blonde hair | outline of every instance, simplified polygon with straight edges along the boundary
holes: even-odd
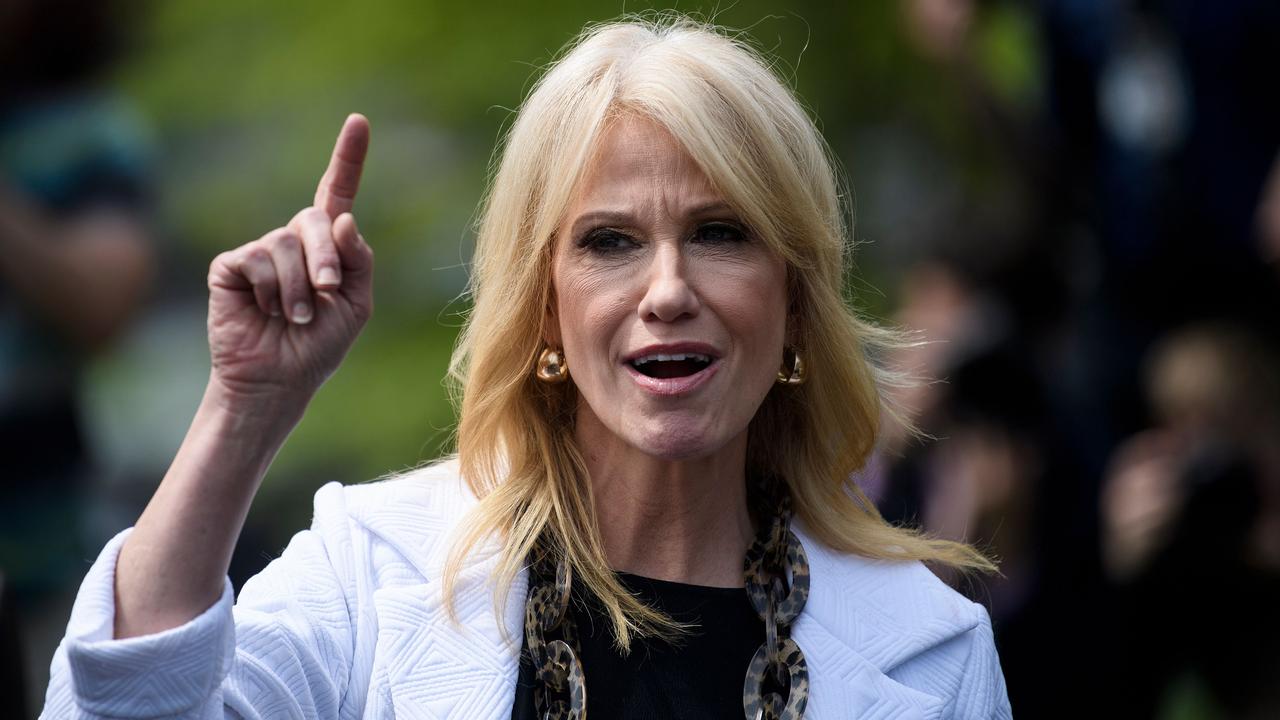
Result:
[[[464,556],[486,537],[502,537],[503,547],[495,573],[495,603],[501,603],[538,538],[544,534],[573,567],[575,581],[599,598],[613,625],[618,646],[626,650],[633,633],[648,635],[679,631],[669,618],[638,601],[622,587],[610,569],[595,520],[591,485],[572,432],[577,395],[571,382],[552,386],[535,380],[532,368],[548,334],[544,326],[551,297],[552,238],[605,126],[620,113],[635,113],[665,127],[683,146],[749,228],[787,262],[792,339],[803,354],[808,374],[805,385],[773,388],[749,425],[748,474],[777,475],[789,484],[797,517],[814,537],[834,549],[873,558],[933,561],[963,569],[994,570],[994,564],[973,548],[886,523],[850,477],[865,464],[877,440],[882,411],[894,415],[881,392],[903,380],[869,361],[872,354],[901,344],[900,335],[862,320],[844,300],[845,264],[852,244],[845,195],[830,150],[792,92],[776,77],[766,60],[738,37],[682,16],[665,15],[589,26],[537,82],[507,134],[479,223],[471,290],[474,304],[451,361],[450,374],[461,394],[457,447],[462,475],[479,499],[445,565],[444,592],[451,599]]]

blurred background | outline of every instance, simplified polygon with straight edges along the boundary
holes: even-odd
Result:
[[[900,397],[935,441],[911,441],[892,429],[859,481],[887,517],[978,544],[1002,560],[999,578],[945,578],[989,609],[1017,717],[1280,718],[1280,327],[1280,92],[1280,4],[1270,0],[908,0],[842,3],[745,1],[662,5],[747,31],[804,98],[853,181],[860,248],[851,287],[862,311],[932,341],[890,359],[937,380]],[[357,482],[411,466],[447,450],[453,416],[441,381],[461,317],[473,222],[495,143],[537,73],[584,24],[651,7],[647,3],[172,0],[0,0],[0,701],[7,717],[35,717],[78,582],[105,540],[137,518],[180,442],[208,377],[205,274],[211,257],[283,224],[309,201],[345,114],[365,112],[374,136],[356,214],[378,256],[377,313],[338,374],[323,389],[266,478],[231,569],[237,588],[309,523],[312,492],[327,481]]]

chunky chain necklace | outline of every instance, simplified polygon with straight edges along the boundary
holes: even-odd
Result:
[[[805,550],[790,527],[791,511],[790,497],[782,483],[775,483],[757,493],[766,519],[744,558],[744,581],[749,600],[765,624],[767,636],[747,667],[743,691],[744,716],[746,720],[798,720],[803,716],[809,696],[809,682],[806,658],[791,636],[792,626],[804,607],[809,591],[809,567]],[[545,720],[586,720],[587,697],[576,624],[568,610],[572,585],[572,573],[563,555],[549,552],[545,543],[539,543],[530,559],[531,580],[525,615],[525,638],[537,681],[533,694],[538,714]]]

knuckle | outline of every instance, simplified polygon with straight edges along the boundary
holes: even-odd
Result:
[[[246,265],[251,264],[260,264],[270,260],[270,253],[260,245],[248,247],[244,254],[244,262]]]
[[[258,240],[250,244],[268,244],[274,241],[280,236],[290,234],[293,232],[288,226],[274,228],[263,235]]]
[[[278,251],[291,249],[297,246],[299,241],[298,235],[288,228],[282,228],[269,235],[264,239],[273,249]]]
[[[328,218],[327,214],[322,210],[315,206],[308,206],[300,211],[297,216],[300,222],[311,223],[327,222]]]

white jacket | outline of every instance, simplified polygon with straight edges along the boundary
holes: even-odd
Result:
[[[229,580],[219,601],[189,623],[151,636],[113,640],[114,567],[126,530],[108,543],[82,583],[65,636],[55,655],[42,718],[460,718],[510,719],[517,675],[527,576],[517,577],[497,619],[488,575],[496,562],[496,543],[474,552],[460,576],[456,625],[446,615],[439,582],[452,530],[475,499],[457,474],[456,464],[446,462],[394,480],[345,487],[332,482],[316,492],[313,528],[296,534],[282,556],[245,584],[235,607]],[[831,551],[796,526],[811,563],[811,595],[792,633],[809,662],[811,694],[806,719],[844,718],[1010,718],[1010,708],[987,613],[943,584],[920,563],[874,561]]]

